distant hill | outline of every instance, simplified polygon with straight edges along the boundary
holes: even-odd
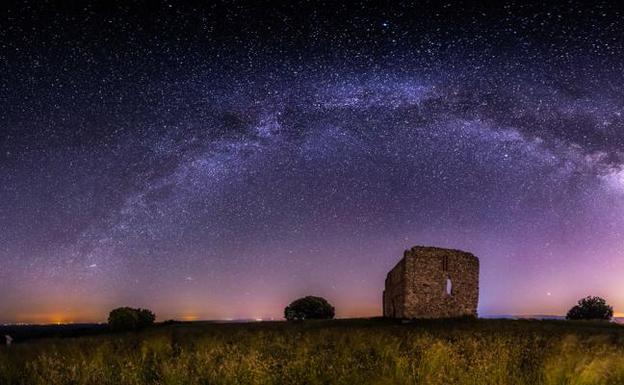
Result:
[[[565,320],[565,316],[559,315],[532,314],[522,315],[514,315],[502,314],[500,315],[486,315],[480,316],[480,318],[493,319],[534,319],[555,320]],[[614,317],[613,322],[620,324],[624,324],[624,317]]]
[[[480,315],[480,318],[493,319],[550,319],[561,320],[565,319],[565,316],[557,315],[535,314],[512,315],[506,314],[497,314],[493,315]]]
[[[108,331],[108,326],[105,324],[62,324],[60,325],[53,324],[49,325],[0,325],[0,343],[4,343],[4,335],[7,334],[13,338],[14,342],[18,342],[34,338],[57,337],[74,337],[86,335],[90,335],[104,333]]]

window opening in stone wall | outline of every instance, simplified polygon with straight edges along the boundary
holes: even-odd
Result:
[[[448,278],[447,276],[446,281],[446,294],[450,296],[451,294],[452,296],[452,282],[449,276]]]

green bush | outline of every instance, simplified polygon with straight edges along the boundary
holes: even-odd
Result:
[[[142,329],[150,326],[154,324],[155,318],[155,314],[151,311],[147,309],[136,309],[138,314],[138,317],[137,328]]]
[[[113,310],[109,313],[108,324],[111,330],[116,331],[125,331],[142,329],[152,325],[155,321],[155,317],[154,313],[147,309],[125,307],[121,307]]]
[[[288,320],[321,319],[333,319],[335,315],[335,309],[328,301],[321,297],[307,296],[296,300],[286,307],[284,311],[285,318]]]
[[[570,320],[610,320],[613,316],[613,308],[607,304],[604,298],[588,296],[578,301],[578,304],[570,309],[565,317]]]

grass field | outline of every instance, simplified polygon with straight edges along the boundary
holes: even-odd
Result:
[[[624,327],[615,324],[555,321],[473,320],[438,321],[419,321],[407,324],[378,319],[368,320],[354,320],[228,324],[195,323],[157,326],[139,333],[106,334],[71,338],[51,338],[34,340],[0,348],[0,384],[6,384],[369,384],[614,384],[624,384]]]

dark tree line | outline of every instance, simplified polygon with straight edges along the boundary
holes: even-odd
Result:
[[[325,299],[321,297],[311,296],[307,296],[298,299],[290,303],[284,310],[284,318],[289,321],[298,320],[325,319],[333,319],[335,316],[335,308]],[[139,330],[151,326],[155,320],[155,316],[153,312],[147,309],[126,307],[120,307],[111,311],[108,318],[108,324],[111,330],[118,331]],[[611,320],[613,316],[613,308],[606,303],[605,299],[593,296],[589,296],[579,300],[577,304],[568,311],[565,319],[572,320]]]

